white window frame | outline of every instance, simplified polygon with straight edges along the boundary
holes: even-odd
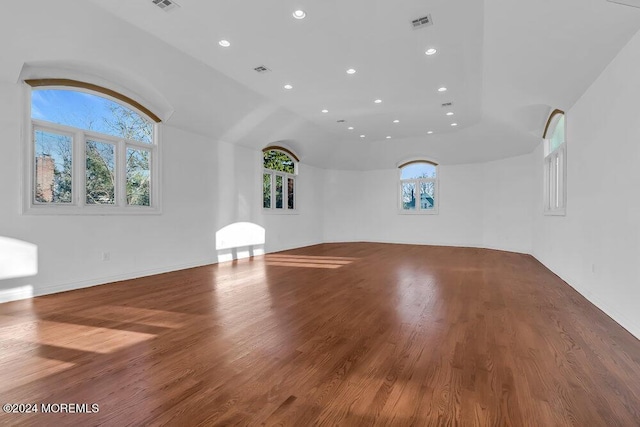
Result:
[[[420,159],[422,160],[413,160],[405,162],[398,166],[398,176],[399,180],[397,201],[398,211],[399,214],[408,215],[437,215],[439,212],[439,165],[433,161]],[[421,204],[419,200],[416,201],[416,210],[403,209],[403,192],[402,188],[404,183],[415,183],[416,194],[420,195],[420,183],[434,183],[434,205],[432,209],[422,209]],[[402,173],[402,169],[412,163],[427,163],[433,165],[435,168],[436,174],[435,178],[401,179]]]
[[[543,136],[544,140],[544,150],[545,154],[544,161],[544,214],[552,216],[566,216],[566,211],[567,187],[566,182],[567,170],[566,166],[567,160],[566,116],[561,110],[555,110],[550,116]],[[565,140],[557,147],[552,152],[550,137],[554,132],[561,117],[565,118],[564,122],[565,130]]]
[[[262,153],[266,151],[277,151],[286,154],[293,161],[294,167],[294,173],[292,174],[280,171],[264,168],[264,158],[261,156],[263,171],[260,183],[260,196],[261,198],[260,202],[264,213],[271,214],[298,214],[298,206],[297,191],[298,183],[296,178],[298,174],[298,161],[289,153],[283,150],[276,148],[266,148]],[[276,197],[276,176],[282,177],[283,181],[283,208],[276,208],[275,195]],[[263,191],[264,179],[264,175],[270,175],[270,194],[271,206],[267,208],[264,205],[264,195]],[[294,208],[290,209],[288,206],[288,198],[289,194],[288,185],[288,179],[293,179],[293,193]]]
[[[31,113],[31,105],[32,87],[24,83],[24,120],[25,124],[23,134],[24,159],[23,198],[23,213],[39,215],[136,215],[161,214],[160,170],[161,166],[160,151],[161,128],[160,123],[153,122],[153,142],[147,143],[118,137],[32,118]],[[41,130],[70,136],[72,140],[72,199],[70,203],[43,203],[35,201],[35,130]],[[86,204],[86,145],[88,139],[115,145],[115,171],[116,177],[115,204]],[[150,206],[128,205],[126,198],[126,148],[142,149],[150,152]],[[41,89],[56,89],[82,92],[108,99],[136,112],[143,117],[148,116],[131,105],[104,94],[76,87],[58,86],[46,86]]]

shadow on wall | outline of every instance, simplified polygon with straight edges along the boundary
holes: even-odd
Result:
[[[38,273],[38,250],[37,245],[11,238],[0,236],[0,303],[23,298],[28,298],[33,296],[33,287],[28,285],[6,288],[2,285],[2,280],[33,276]]]
[[[223,262],[260,255],[264,255],[265,233],[265,229],[257,224],[246,222],[236,222],[222,228],[216,232],[216,244],[217,258],[218,262]]]

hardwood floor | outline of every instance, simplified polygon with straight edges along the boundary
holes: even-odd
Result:
[[[319,245],[241,261],[198,268],[0,305],[0,403],[98,403],[100,412],[89,414],[0,414],[0,425],[307,425],[562,426],[640,426],[640,342],[587,301],[530,256],[480,249],[358,243]]]

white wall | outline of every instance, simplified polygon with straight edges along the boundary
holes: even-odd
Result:
[[[531,249],[532,164],[529,155],[514,158],[482,164],[458,165],[453,166],[441,165],[439,169],[439,183],[440,205],[438,215],[407,215],[398,213],[398,169],[359,172],[347,171],[327,171],[325,186],[325,241],[367,241],[481,247],[485,247],[529,253]]]
[[[567,217],[542,216],[542,146],[534,154],[536,167],[537,199],[534,226],[533,255],[636,336],[640,337],[640,222],[640,95],[640,34],[637,34],[619,54],[576,104],[567,113]]]
[[[536,188],[534,184],[534,167],[531,154],[487,163],[484,164],[483,199],[484,204],[483,217],[483,247],[525,253],[531,253],[532,247],[532,230],[534,194]]]
[[[326,170],[324,184],[324,241],[329,242],[345,242],[362,241],[366,228],[365,224],[368,220],[368,215],[363,208],[365,196],[364,189],[366,181],[365,174],[359,171],[346,171]]]
[[[263,221],[266,231],[266,251],[271,252],[316,244],[324,242],[324,228],[323,207],[325,206],[323,185],[325,174],[324,170],[303,164],[299,164],[299,176],[296,180],[297,213],[292,215],[277,215],[263,214]],[[258,193],[256,204],[261,207],[262,195],[259,191],[261,187],[255,186]],[[262,182],[259,178],[258,182]]]

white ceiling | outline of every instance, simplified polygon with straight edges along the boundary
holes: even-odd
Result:
[[[527,153],[538,144],[546,116],[552,107],[568,110],[640,27],[640,10],[601,0],[430,0],[327,0],[322,2],[307,0],[234,0],[218,1],[178,0],[182,7],[164,13],[149,0],[90,0],[102,10],[103,18],[91,24],[99,34],[101,26],[112,28],[113,38],[103,49],[114,52],[112,61],[78,46],[61,46],[60,51],[97,63],[109,63],[129,73],[125,64],[133,62],[133,53],[127,53],[118,65],[119,51],[150,43],[124,26],[123,20],[156,39],[157,48],[148,50],[148,61],[163,70],[138,68],[164,91],[177,112],[167,122],[224,140],[256,148],[284,139],[308,164],[339,169],[391,168],[404,157],[425,156],[449,164],[492,160]],[[434,26],[413,30],[410,21],[431,13]],[[92,12],[90,8],[61,0],[62,8],[72,4],[83,17]],[[308,18],[296,21],[291,14],[296,8],[305,10]],[[56,56],[42,47],[39,56],[32,52],[26,59]],[[272,71],[258,75],[253,69],[263,64]],[[437,55],[425,56],[427,46],[439,49]],[[224,38],[231,42],[230,48],[221,48],[217,42]],[[452,109],[441,108],[442,102],[454,102]],[[346,68],[357,68],[356,75],[346,75]],[[25,56],[23,47],[15,48],[16,56]],[[167,44],[193,59],[173,53]],[[439,86],[447,86],[448,92],[438,93]],[[11,5],[18,12],[27,6]],[[180,87],[169,87],[181,78]],[[450,118],[444,114],[449,110],[456,114]],[[294,90],[282,89],[289,82]],[[372,102],[377,98],[384,100],[380,105]],[[44,9],[49,2],[39,1]]]

